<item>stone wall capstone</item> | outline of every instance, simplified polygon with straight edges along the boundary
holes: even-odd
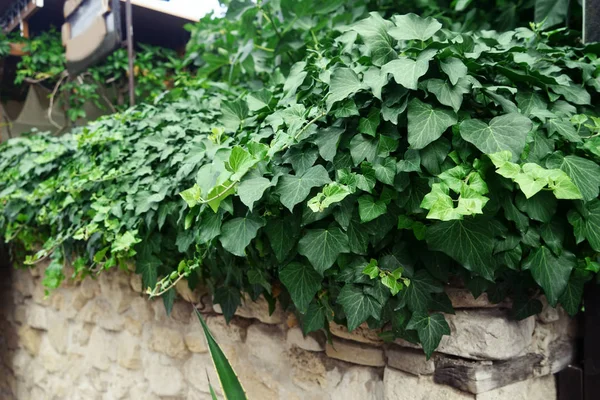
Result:
[[[184,399],[209,400],[209,379],[216,387],[218,382],[200,326],[193,312],[192,303],[200,303],[208,325],[236,370],[251,400],[283,399],[288,400],[547,400],[556,399],[554,374],[569,364],[574,357],[575,323],[560,309],[545,308],[539,316],[516,322],[507,317],[506,303],[492,306],[486,299],[475,299],[462,289],[449,289],[448,293],[457,309],[455,315],[446,315],[453,335],[444,338],[437,352],[428,361],[416,345],[398,339],[395,343],[385,343],[379,339],[378,332],[363,325],[351,333],[337,324],[331,324],[332,340],[328,342],[321,332],[304,336],[295,318],[279,309],[269,316],[266,300],[254,302],[246,298],[230,325],[226,324],[217,305],[211,306],[206,295],[178,284],[181,299],[175,302],[171,315],[167,317],[161,300],[150,301],[143,297],[139,278],[121,271],[106,271],[97,278],[67,283],[46,298],[38,270],[12,270],[12,279],[4,279],[3,304],[0,316],[2,367],[0,378],[0,399],[55,400]]]

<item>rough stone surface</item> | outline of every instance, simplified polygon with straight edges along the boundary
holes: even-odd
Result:
[[[453,316],[446,316],[455,336],[445,339],[431,360],[426,360],[421,350],[384,343],[379,339],[378,332],[363,325],[352,332],[332,323],[333,345],[326,345],[325,336],[317,332],[304,337],[296,317],[278,310],[269,316],[267,302],[261,298],[256,302],[247,299],[228,325],[203,292],[187,292],[181,287],[177,289],[184,300],[176,300],[170,317],[166,315],[162,301],[148,301],[143,295],[139,276],[109,270],[96,280],[88,279],[81,283],[71,282],[45,298],[39,271],[18,270],[13,272],[12,282],[5,280],[13,294],[0,312],[0,398],[8,400],[35,399],[111,400],[134,399],[159,400],[210,400],[208,381],[218,382],[202,331],[188,301],[199,301],[208,325],[240,377],[250,399],[272,400],[420,400],[552,400],[557,398],[552,375],[574,360],[575,325],[561,309],[545,308],[541,315],[521,322],[510,321],[502,308],[457,292],[449,297],[464,306]]]
[[[345,341],[334,339],[332,344],[326,343],[326,353],[329,357],[355,364],[377,367],[381,367],[385,365],[385,359],[383,350],[379,348],[371,347],[348,341]]]
[[[488,299],[487,293],[481,294],[478,298],[474,298],[470,291],[466,289],[448,287],[444,289],[450,299],[454,309],[469,308],[473,308],[477,309],[484,308],[510,308],[510,302],[506,301],[499,303],[491,303]]]
[[[391,367],[410,373],[417,375],[430,375],[434,373],[435,369],[434,359],[427,360],[424,354],[421,350],[417,350],[391,345],[385,348],[385,352],[387,359],[387,364]]]
[[[303,331],[299,327],[295,327],[288,330],[287,335],[287,342],[290,346],[294,346],[304,350],[317,352],[325,350],[324,341],[319,339],[315,337],[317,335],[311,334],[304,336]]]
[[[490,309],[488,310],[458,310],[455,315],[445,315],[451,330],[451,335],[444,336],[437,351],[441,353],[449,354],[465,358],[484,360],[488,359],[495,360],[506,360],[519,356],[532,343],[532,337],[535,327],[535,317],[530,317],[522,321],[508,320],[505,311]]]

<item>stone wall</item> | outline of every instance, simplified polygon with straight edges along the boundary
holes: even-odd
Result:
[[[13,270],[11,279],[5,276],[0,320],[2,363],[0,374],[0,399],[75,399],[80,400],[146,399],[209,399],[208,379],[218,386],[201,330],[189,301],[202,305],[210,328],[234,366],[251,400],[285,399],[400,400],[549,400],[557,398],[553,374],[568,364],[573,356],[574,324],[560,310],[546,308],[541,315],[519,322],[507,320],[504,306],[490,306],[484,297],[476,300],[462,290],[451,290],[449,294],[457,310],[456,315],[446,316],[454,334],[445,340],[429,362],[414,345],[402,341],[392,344],[381,343],[376,332],[362,327],[349,334],[342,326],[332,325],[331,330],[336,338],[328,345],[322,335],[303,336],[294,317],[279,310],[269,316],[265,301],[246,302],[230,325],[226,325],[218,307],[207,304],[208,297],[189,291],[186,286],[177,286],[183,300],[176,301],[170,318],[166,316],[162,301],[149,301],[142,296],[139,278],[121,271],[104,272],[97,280],[87,279],[81,283],[69,283],[46,298],[38,270]]]

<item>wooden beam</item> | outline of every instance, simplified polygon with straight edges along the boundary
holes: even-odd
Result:
[[[19,56],[19,57],[24,55],[27,53],[22,49],[25,47],[25,43],[9,43],[10,51],[10,55],[15,56]]]
[[[21,22],[24,22],[38,11],[42,7],[38,7],[35,0],[31,0],[24,9],[20,12],[20,20],[18,17],[14,20],[4,29],[4,33],[8,33],[10,32],[20,25]]]

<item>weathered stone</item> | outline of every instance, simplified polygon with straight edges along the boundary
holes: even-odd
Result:
[[[464,308],[510,308],[512,302],[508,301],[504,301],[500,303],[491,303],[488,299],[487,293],[482,293],[478,298],[474,298],[469,290],[462,288],[445,287],[445,291],[451,301],[453,308],[457,309]]]
[[[289,352],[288,363],[292,370],[291,374],[293,383],[307,391],[316,390],[321,392],[327,383],[327,370],[323,360],[327,358],[321,353],[303,350],[297,347],[292,347]]]
[[[39,331],[28,326],[21,326],[18,331],[19,342],[21,346],[25,348],[30,355],[35,356],[38,354],[40,346],[41,339],[41,335]]]
[[[26,309],[26,324],[34,328],[42,330],[48,330],[48,323],[47,318],[46,309],[40,305],[36,304],[30,304]]]
[[[387,359],[387,365],[400,370],[417,375],[430,375],[434,373],[435,367],[434,360],[432,359],[427,360],[425,355],[422,350],[417,350],[390,345],[386,347],[385,352]]]
[[[304,336],[302,331],[299,327],[295,327],[288,330],[286,339],[289,346],[296,347],[304,350],[320,352],[325,350],[324,341],[318,340],[315,336],[317,335],[311,334]]]
[[[50,344],[48,340],[45,337],[41,342],[40,346],[39,357],[41,363],[46,370],[50,373],[55,373],[62,370],[65,366],[65,363],[61,356]]]
[[[71,299],[71,308],[76,311],[80,311],[87,303],[89,301],[88,297],[79,291],[75,293],[74,293]]]
[[[285,352],[286,348],[283,333],[279,327],[271,326],[260,324],[255,324],[248,327],[245,346],[250,354],[263,363],[257,362],[260,365],[271,366],[275,367],[285,362],[286,358]]]
[[[117,343],[116,338],[112,339],[107,332],[100,328],[96,328],[92,331],[86,351],[86,363],[87,363],[100,370],[107,371],[111,365],[110,359],[114,358],[115,352],[117,348],[116,343]]]
[[[123,316],[117,314],[111,305],[111,303],[102,297],[99,297],[89,302],[81,311],[79,317],[85,322],[98,325],[107,330],[114,331],[121,331],[124,327],[125,322]]]
[[[194,388],[198,391],[206,393],[209,393],[209,379],[215,389],[218,389],[218,378],[215,371],[212,367],[212,362],[209,354],[193,354],[185,363],[183,367],[184,375],[187,381]],[[243,371],[235,371],[238,375]],[[243,381],[243,385],[247,382]]]
[[[138,293],[142,293],[143,289],[142,277],[138,274],[131,274],[130,277],[130,285],[134,292]]]
[[[20,270],[14,270],[14,279],[13,288],[18,292],[25,297],[31,297],[35,289],[35,283],[32,275],[26,271]]]
[[[200,293],[198,289],[194,290],[190,289],[187,280],[181,280],[176,284],[175,288],[180,297],[187,302],[195,304],[200,302]]]
[[[545,296],[541,295],[539,299],[542,302],[543,308],[541,313],[537,315],[538,320],[543,323],[550,323],[558,321],[561,317],[561,314],[565,314],[564,310],[559,306],[556,308],[549,305]]]
[[[87,298],[90,299],[97,297],[101,292],[100,286],[97,280],[87,277],[89,278],[82,280],[79,290],[80,293]]]
[[[127,332],[123,332],[118,339],[118,345],[117,362],[123,367],[127,369],[136,370],[141,368],[140,344],[138,339]]]
[[[156,352],[168,355],[168,356],[176,358],[182,358],[186,356],[187,352],[182,335],[179,331],[161,326],[155,326],[152,331],[151,338],[150,337],[149,347]]]
[[[436,383],[444,384],[452,386],[467,392],[476,394],[485,392],[533,377],[536,369],[541,363],[543,356],[539,354],[531,354],[514,359],[503,361],[471,361],[462,359],[450,358],[439,356],[435,362],[435,370],[434,379]]]
[[[206,353],[208,350],[204,334],[198,329],[189,333],[184,336],[184,340],[186,345],[190,352],[197,353]]]
[[[383,345],[383,342],[377,334],[381,331],[369,329],[366,323],[361,324],[355,329],[350,333],[345,326],[330,322],[330,330],[333,335],[341,338],[357,342],[373,345]]]
[[[65,353],[68,345],[69,326],[64,318],[57,316],[53,317],[48,330],[48,338],[50,343],[55,350],[60,353]]]
[[[542,400],[557,399],[557,393],[555,379],[553,375],[549,375],[544,377],[532,379],[515,383],[501,388],[477,395],[476,400]]]
[[[21,324],[25,324],[27,311],[27,307],[23,305],[18,305],[14,308],[13,317],[14,321]]]
[[[206,316],[205,320],[212,334],[218,340],[219,344],[234,343],[238,344],[244,342],[246,337],[246,330],[234,321],[227,324],[225,320],[222,316]]]
[[[192,307],[189,303],[181,301],[175,301],[175,302],[171,311],[170,317],[172,320],[186,324],[188,324],[192,321],[197,323],[197,319],[195,315]]]
[[[144,376],[148,381],[150,390],[155,394],[159,396],[181,396],[184,392],[185,387],[183,375],[176,367],[163,366],[152,363],[144,368]],[[203,371],[195,371],[199,376],[203,374]]]
[[[503,310],[490,309],[486,310],[458,310],[455,315],[445,315],[451,330],[451,335],[443,337],[437,352],[454,355],[470,359],[489,360],[507,360],[521,355],[532,342],[532,336],[535,326],[535,317],[530,317],[520,321],[508,319],[507,315]]]
[[[242,300],[242,305],[236,309],[235,315],[245,318],[254,318],[266,324],[281,324],[287,319],[278,302],[273,314],[269,314],[269,306],[266,300],[261,296],[254,302],[249,296],[245,295]],[[219,304],[214,304],[213,308],[215,312],[222,314],[222,310]]]
[[[331,395],[331,399],[356,400],[377,400],[398,399],[395,397],[386,397],[384,393],[384,385],[379,374],[377,374],[374,370],[367,368],[354,367],[349,369],[345,372],[341,381],[334,390]],[[412,397],[411,400],[417,400]],[[431,398],[427,400],[432,400],[435,398]]]
[[[389,367],[385,368],[383,381],[385,392],[385,399],[404,400],[475,400],[474,395],[460,391],[448,386],[436,384],[433,380],[433,376],[416,376]]]
[[[369,366],[380,367],[385,366],[385,359],[383,349],[343,340],[333,339],[333,345],[326,343],[326,353],[329,357],[356,364]]]

